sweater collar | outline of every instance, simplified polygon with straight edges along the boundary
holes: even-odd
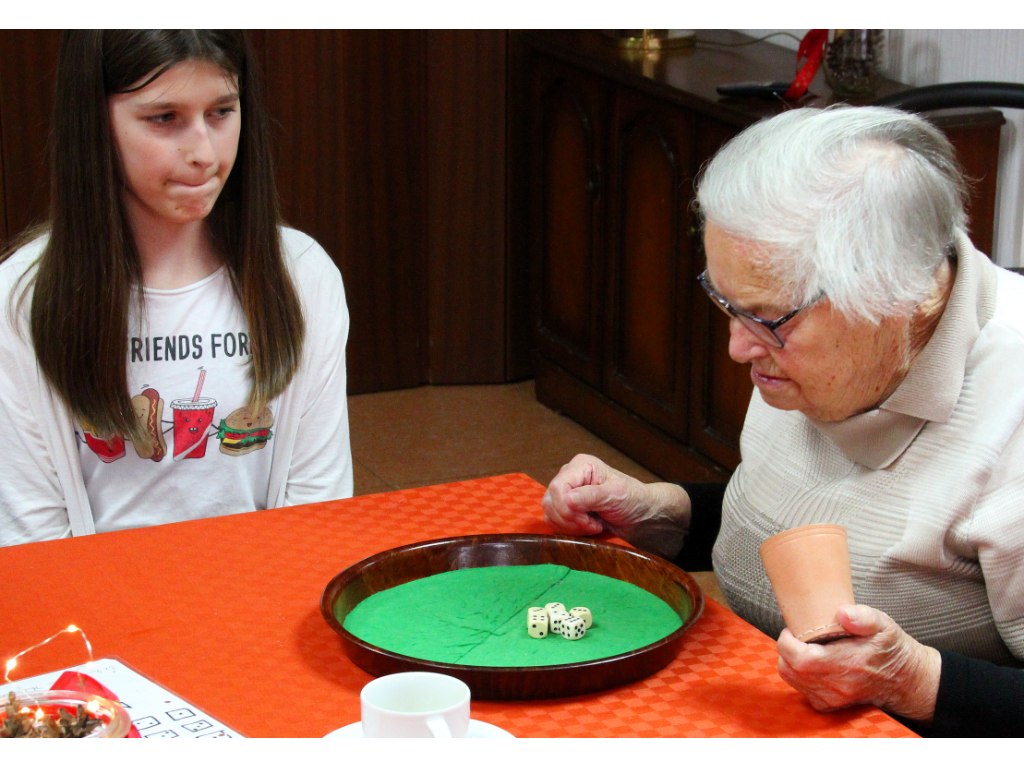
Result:
[[[947,305],[933,335],[896,391],[876,409],[836,422],[809,421],[851,460],[872,469],[882,469],[893,463],[907,448],[928,421],[945,423],[950,417],[961,393],[968,356],[983,327],[993,316],[995,305],[996,271],[989,259],[975,249],[964,232],[958,232],[956,240],[957,271]]]

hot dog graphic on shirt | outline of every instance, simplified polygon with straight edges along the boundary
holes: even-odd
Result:
[[[166,444],[163,434],[164,430],[162,418],[164,403],[156,389],[147,386],[139,395],[134,396],[131,400],[135,415],[146,434],[145,438],[141,441],[132,444],[139,458],[160,462],[166,454]],[[125,438],[117,434],[108,440],[98,437],[94,428],[90,424],[82,423],[82,429],[85,442],[104,463],[111,463],[125,456]]]
[[[221,454],[239,456],[264,448],[273,435],[274,414],[268,406],[254,413],[251,405],[238,408],[220,421],[219,426],[215,426],[214,413],[218,403],[214,398],[200,396],[207,373],[204,369],[200,369],[199,381],[193,397],[171,400],[170,405],[173,416],[173,461],[205,458],[208,439],[214,436],[221,441]],[[145,439],[133,445],[139,458],[161,462],[168,452],[164,434],[167,428],[163,419],[164,401],[155,388],[144,385],[142,392],[131,399],[135,414],[146,435]],[[82,424],[85,442],[104,463],[111,463],[125,456],[125,439],[116,435],[108,441],[98,437],[90,425]]]
[[[145,430],[148,439],[133,445],[139,457],[157,462],[161,461],[166,454],[166,443],[164,439],[162,418],[164,402],[160,397],[158,391],[152,388],[145,388],[141,394],[132,397],[132,403],[137,419]]]
[[[132,443],[139,457],[157,462],[161,461],[166,454],[166,445],[163,435],[162,415],[164,402],[154,388],[145,388],[140,395],[132,396],[132,404],[136,417],[146,434],[146,438],[142,442]],[[82,430],[85,442],[104,463],[112,463],[126,455],[125,438],[117,434],[106,440],[98,436],[95,429],[91,424],[83,423]]]

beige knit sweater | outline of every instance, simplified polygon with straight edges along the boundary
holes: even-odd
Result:
[[[958,242],[958,269],[950,300],[935,333],[901,386],[879,409],[834,424],[816,423],[798,412],[772,409],[754,391],[741,438],[742,462],[730,482],[724,502],[722,526],[713,554],[716,575],[733,610],[775,638],[785,626],[756,549],[764,539],[781,531],[809,523],[836,523],[847,526],[856,600],[886,612],[920,642],[1005,664],[1024,661],[1024,278],[996,267],[962,235]]]

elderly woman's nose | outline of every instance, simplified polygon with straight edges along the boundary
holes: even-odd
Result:
[[[733,316],[730,320],[729,356],[737,363],[744,364],[768,356],[769,352],[764,342],[756,336],[741,322]]]

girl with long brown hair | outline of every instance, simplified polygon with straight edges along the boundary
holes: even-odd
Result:
[[[51,153],[51,210],[47,225],[24,236],[0,266],[0,298],[7,302],[0,328],[0,422],[5,426],[6,448],[0,455],[0,545],[197,518],[350,496],[352,491],[344,350],[349,327],[341,275],[325,252],[310,237],[281,225],[269,149],[269,129],[251,48],[243,32],[199,30],[95,30],[64,33],[58,70]]]

